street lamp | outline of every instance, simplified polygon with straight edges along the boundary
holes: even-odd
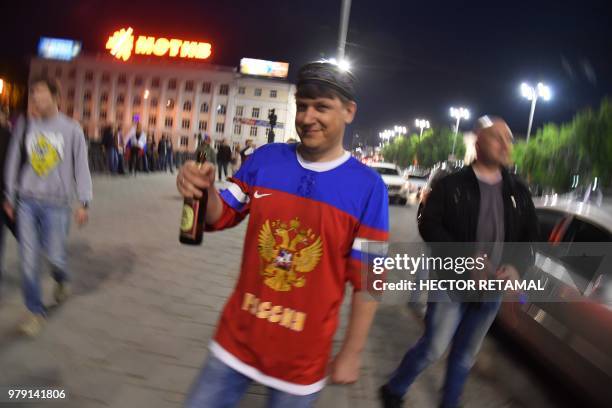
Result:
[[[458,108],[450,107],[450,116],[456,119],[456,123],[453,143],[452,152],[451,154],[454,158],[454,154],[456,145],[456,140],[458,132],[461,119],[469,119],[470,115],[469,110],[465,108],[461,107]]]
[[[415,122],[415,126],[419,128],[420,128],[420,134],[419,138],[422,138],[423,130],[425,129],[429,129],[430,127],[430,122],[424,119],[416,119]]]
[[[394,126],[394,130],[393,131],[399,135],[406,134],[407,132],[407,128],[403,126]]]
[[[327,62],[337,66],[340,70],[345,72],[351,70],[351,65],[349,61],[345,59],[339,60],[339,62],[336,58],[333,58],[329,59],[323,59],[322,62]]]
[[[394,130],[388,129],[383,130],[385,131],[379,132],[379,137],[383,140],[388,143],[391,138],[395,135],[396,131]]]
[[[532,126],[535,109],[538,98],[541,98],[545,101],[549,101],[551,98],[551,92],[550,88],[542,83],[538,83],[535,88],[526,83],[522,83],[520,88],[522,96],[531,101],[531,107],[528,127],[526,141],[529,142],[530,135]]]

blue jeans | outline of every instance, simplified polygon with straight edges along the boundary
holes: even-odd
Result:
[[[249,377],[245,376],[227,365],[211,353],[189,393],[184,405],[187,408],[228,408],[236,406],[252,381]],[[301,396],[291,394],[267,387],[269,391],[267,408],[305,408],[312,407],[319,393]]]
[[[425,332],[413,348],[406,353],[402,361],[386,385],[387,389],[391,394],[401,397],[406,393],[409,387],[423,370],[440,358],[451,344],[451,350],[449,354],[441,407],[458,407],[462,391],[469,372],[475,361],[476,356],[488,331],[496,316],[500,306],[500,300],[493,302],[471,303],[449,302],[429,303],[425,319]]]
[[[26,306],[32,313],[45,315],[45,308],[42,302],[39,272],[41,250],[44,250],[52,266],[53,278],[59,283],[70,280],[67,268],[66,244],[70,225],[71,211],[70,207],[47,204],[38,200],[27,198],[20,198],[17,207],[17,228],[19,239],[20,258],[22,278],[22,288]]]
[[[109,172],[113,174],[117,172],[118,162],[118,153],[117,149],[113,148],[110,148],[106,150],[107,159],[107,163]]]

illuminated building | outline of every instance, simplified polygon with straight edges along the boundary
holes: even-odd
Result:
[[[280,142],[297,137],[294,125],[295,117],[295,86],[285,80],[240,74],[234,67],[216,66],[203,61],[214,51],[208,43],[142,36],[126,30],[113,33],[106,43],[107,53],[94,56],[79,55],[69,60],[64,60],[36,57],[31,60],[30,75],[46,74],[59,80],[62,91],[60,110],[80,122],[91,139],[98,139],[104,126],[110,123],[123,129],[124,135],[136,121],[158,141],[163,134],[172,138],[175,150],[194,150],[196,143],[196,135],[207,133],[216,141],[226,138],[228,142],[244,144],[246,139],[252,139],[257,146],[267,143],[268,115],[269,109],[275,109],[278,124],[275,128],[275,141]]]

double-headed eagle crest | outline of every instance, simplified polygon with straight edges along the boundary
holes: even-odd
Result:
[[[258,239],[258,251],[264,263],[261,273],[267,286],[276,291],[289,291],[294,287],[303,287],[306,283],[306,279],[302,274],[312,271],[320,261],[323,251],[321,238],[316,236],[311,229],[306,230],[300,229],[300,220],[296,218],[287,223],[278,220],[271,222],[267,219],[261,229]]]

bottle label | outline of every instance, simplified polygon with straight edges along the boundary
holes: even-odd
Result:
[[[181,231],[186,232],[190,232],[192,229],[194,225],[194,219],[195,221],[194,213],[194,209],[189,205],[185,204],[183,207],[182,215],[181,220]]]

